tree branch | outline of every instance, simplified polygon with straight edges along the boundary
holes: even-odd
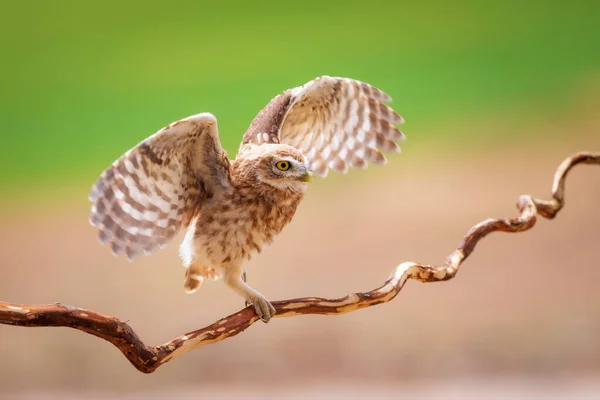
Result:
[[[464,260],[470,255],[479,241],[492,232],[521,232],[532,228],[536,221],[536,214],[552,220],[564,205],[564,193],[565,179],[570,169],[577,164],[600,164],[600,153],[579,152],[566,159],[558,168],[554,177],[551,201],[536,199],[529,195],[520,195],[517,204],[520,216],[510,219],[489,219],[481,222],[470,229],[457,249],[449,255],[442,266],[427,265],[411,262],[404,262],[397,266],[382,286],[368,292],[351,294],[337,299],[310,297],[272,302],[276,310],[275,318],[307,314],[337,315],[387,302],[394,299],[409,279],[425,282],[445,281],[453,278]],[[106,340],[116,346],[138,370],[150,374],[163,364],[192,350],[237,335],[259,320],[250,306],[208,326],[180,336],[164,344],[152,347],[146,345],[126,322],[114,317],[106,316],[92,311],[60,304],[46,305],[22,305],[0,302],[0,324],[30,327],[67,327],[79,330]]]

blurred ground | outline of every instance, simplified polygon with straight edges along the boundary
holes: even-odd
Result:
[[[117,393],[144,397],[155,390],[167,397],[191,395],[255,396],[301,393],[331,397],[347,393],[366,396],[374,390],[383,396],[403,392],[439,398],[441,387],[458,396],[481,393],[520,393],[523,397],[558,385],[568,394],[597,393],[600,374],[600,254],[598,248],[600,237],[600,169],[582,166],[573,170],[567,182],[567,204],[555,221],[540,220],[534,230],[519,234],[494,234],[483,241],[453,282],[425,285],[410,282],[392,303],[338,317],[302,316],[255,325],[239,336],[185,355],[148,376],[134,370],[116,349],[96,338],[66,329],[31,329],[0,326],[0,393],[34,397],[88,392],[92,398],[113,397]],[[393,267],[403,260],[440,263],[473,224],[489,217],[515,215],[514,201],[524,192],[548,199],[555,167],[574,151],[600,149],[599,124],[592,122],[582,124],[569,141],[510,143],[486,150],[476,149],[452,150],[418,149],[391,158],[391,167],[352,173],[355,179],[337,176],[314,182],[293,223],[281,235],[275,243],[249,265],[249,281],[272,300],[312,295],[336,297],[351,291],[370,290],[383,282]],[[106,247],[100,245],[87,221],[88,207],[85,187],[62,208],[49,211],[42,206],[2,215],[0,238],[4,251],[0,253],[0,291],[3,300],[19,303],[64,302],[126,319],[148,344],[156,344],[209,323],[242,307],[243,302],[220,282],[207,284],[193,297],[182,291],[183,270],[177,256],[177,244],[133,263],[114,258]],[[573,378],[587,382],[573,386]]]
[[[405,384],[397,385],[379,382],[372,384],[358,384],[343,381],[316,385],[259,386],[248,384],[236,387],[212,386],[204,387],[200,390],[187,387],[166,391],[158,390],[152,393],[134,393],[118,396],[118,398],[135,400],[144,399],[152,400],[165,399],[173,399],[182,400],[202,398],[251,399],[342,399],[346,400],[372,398],[381,399],[396,399],[400,398],[419,399],[506,399],[539,398],[556,400],[589,399],[597,399],[600,391],[600,385],[597,380],[576,379],[568,381],[544,380],[530,381],[509,378],[507,379],[473,380],[456,379],[426,384]],[[65,392],[53,393],[36,392],[23,395],[8,395],[2,398],[8,400],[19,399],[38,400],[59,398],[67,400],[80,399],[82,395]],[[116,397],[115,395],[92,392],[85,392],[85,399],[96,400]]]

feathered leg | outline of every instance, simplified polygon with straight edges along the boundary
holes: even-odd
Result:
[[[245,298],[246,302],[253,305],[256,313],[264,322],[268,322],[275,313],[275,310],[271,303],[260,293],[248,285],[245,281],[244,273],[241,266],[236,266],[228,269],[224,277],[225,283],[237,293]]]

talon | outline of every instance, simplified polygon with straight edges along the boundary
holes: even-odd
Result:
[[[272,317],[275,313],[275,309],[269,301],[262,297],[257,297],[253,302],[254,308],[257,315],[263,322],[267,323]]]

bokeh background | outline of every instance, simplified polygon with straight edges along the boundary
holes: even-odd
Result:
[[[292,224],[249,267],[249,281],[272,300],[313,295],[334,297],[379,286],[397,263],[409,260],[440,264],[473,224],[489,217],[514,216],[517,196],[526,193],[548,198],[555,167],[572,152],[600,149],[600,7],[596,1],[354,1],[250,2],[214,1],[126,2],[36,1],[2,1],[0,15],[0,299],[17,303],[67,303],[126,319],[148,344],[158,344],[238,310],[244,303],[221,282],[205,284],[194,297],[182,292],[183,269],[176,253],[180,236],[167,248],[133,263],[113,257],[88,223],[88,190],[104,168],[130,147],[170,122],[205,110],[217,115],[224,148],[234,155],[241,136],[257,112],[276,94],[323,74],[361,79],[382,89],[394,98],[392,105],[406,118],[404,152],[390,157],[389,165],[314,181]],[[517,235],[495,234],[484,240],[453,282],[428,286],[410,282],[394,302],[338,317],[304,316],[255,325],[241,335],[183,356],[148,376],[137,372],[116,349],[101,340],[69,329],[0,327],[0,398],[173,398],[222,397],[259,398],[416,397],[453,398],[505,396],[569,398],[600,395],[600,169],[578,166],[569,177],[566,206],[555,221],[539,221],[534,230]]]

